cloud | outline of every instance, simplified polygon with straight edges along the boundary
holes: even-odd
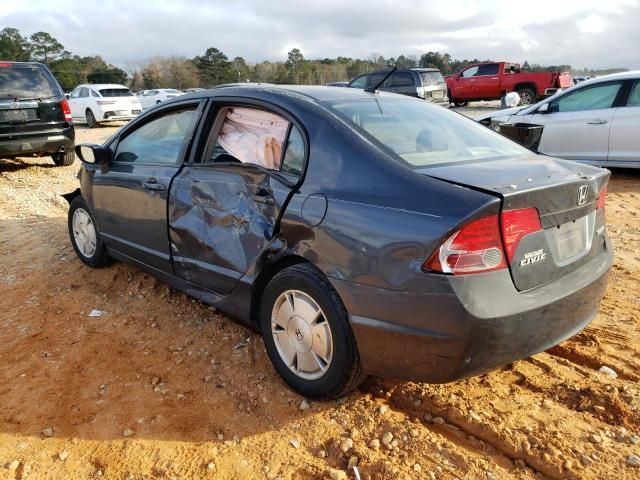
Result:
[[[430,50],[446,51],[456,58],[504,59],[544,64],[570,64],[575,66],[640,68],[639,44],[640,0],[587,0],[563,2],[540,0],[523,15],[523,9],[508,0],[361,1],[325,0],[321,2],[237,0],[233,2],[210,2],[202,0],[142,1],[109,0],[102,2],[93,0],[31,0],[0,8],[0,24],[17,27],[26,35],[41,30],[51,33],[73,53],[81,55],[102,55],[108,62],[130,68],[147,58],[160,55],[184,55],[190,57],[203,53],[207,47],[216,46],[230,57],[243,56],[250,62],[285,59],[287,50],[299,47],[307,58],[346,56],[368,58],[374,51],[386,56],[419,55]]]

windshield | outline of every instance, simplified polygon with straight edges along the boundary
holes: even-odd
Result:
[[[455,162],[492,159],[530,155],[530,151],[490,130],[484,126],[442,107],[430,105],[420,101],[386,98],[382,97],[357,101],[337,101],[329,103],[330,107],[336,111],[358,130],[367,134],[385,147],[393,152],[413,168],[419,168]]]
[[[36,65],[30,66],[4,66],[0,67],[0,98],[47,98],[56,96],[60,93],[52,78],[49,77],[42,68]]]
[[[103,97],[122,97],[133,96],[132,92],[126,88],[110,88],[106,89],[100,89],[99,92]]]
[[[432,86],[445,84],[445,81],[442,75],[439,71],[435,71],[431,72],[419,72],[422,79],[424,86]]]

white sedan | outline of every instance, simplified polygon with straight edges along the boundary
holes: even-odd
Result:
[[[146,90],[141,93],[138,98],[140,99],[143,109],[146,109],[163,101],[177,96],[184,95],[184,92],[174,89],[155,89],[151,90]]]
[[[632,71],[600,77],[585,81],[531,106],[513,108],[499,111],[477,117],[475,120],[495,128],[504,123],[514,124],[521,123],[543,125],[544,129],[538,150],[543,153],[553,156],[601,166],[640,168],[640,85],[640,71]]]
[[[74,123],[85,123],[91,128],[97,127],[100,123],[116,121],[128,121],[141,113],[142,107],[139,99],[125,86],[116,84],[86,84],[77,86],[69,95],[68,99]]]

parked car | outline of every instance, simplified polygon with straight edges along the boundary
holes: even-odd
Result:
[[[469,101],[488,100],[497,100],[509,92],[517,92],[521,99],[521,105],[528,105],[536,102],[538,98],[552,95],[559,89],[568,88],[573,84],[570,74],[566,72],[522,72],[519,64],[507,62],[485,62],[469,66],[457,73],[446,77],[449,98],[457,106],[465,106]]]
[[[174,89],[155,89],[143,91],[139,97],[143,109],[146,109],[168,99],[173,98],[177,96],[184,95],[184,92]]]
[[[433,103],[445,106],[449,106],[449,100],[447,97],[447,92],[445,80],[439,70],[431,68],[410,68],[412,69],[397,70],[391,75],[379,89],[379,90],[421,98]],[[348,84],[349,87],[364,89],[377,85],[389,72],[389,70],[382,70],[374,72],[363,74],[356,77]]]
[[[495,129],[505,123],[519,123],[544,125],[538,151],[554,156],[600,166],[640,168],[640,83],[640,70],[604,76],[585,81],[552,97],[531,106],[497,111],[477,117],[476,120]]]
[[[607,236],[604,211],[609,171],[538,155],[463,116],[407,96],[323,86],[258,86],[218,88],[168,101],[134,119],[104,145],[82,145],[76,149],[83,163],[79,176],[81,188],[65,196],[70,202],[68,220],[71,243],[81,261],[99,268],[116,259],[133,264],[203,302],[209,303],[262,332],[268,354],[282,378],[305,397],[338,396],[356,387],[367,374],[442,383],[483,372],[549,348],[584,328],[596,314],[612,261],[612,247]]]
[[[72,164],[75,158],[74,149],[75,132],[68,102],[61,87],[45,65],[33,62],[22,62],[0,61],[0,158],[13,158],[19,156],[51,156],[56,166],[67,166]]]
[[[196,87],[192,88],[188,88],[183,90],[184,93],[191,93],[203,91],[205,90],[204,88]]]
[[[102,123],[131,120],[141,113],[142,107],[139,99],[125,86],[116,84],[86,84],[77,86],[68,97],[74,122],[86,123],[89,128],[95,128]]]

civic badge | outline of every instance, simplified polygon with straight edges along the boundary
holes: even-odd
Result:
[[[577,205],[580,206],[586,204],[587,200],[588,191],[588,187],[587,185],[583,185],[579,187],[577,195]]]

